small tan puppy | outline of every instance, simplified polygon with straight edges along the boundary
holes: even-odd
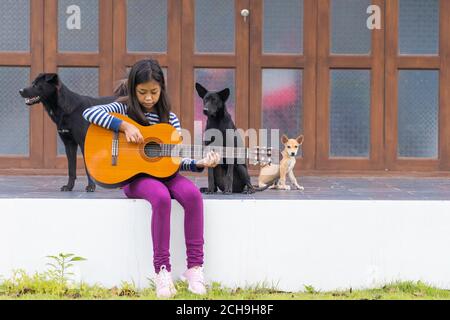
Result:
[[[290,186],[286,184],[286,175],[288,175],[293,186],[299,190],[304,190],[303,186],[299,185],[294,175],[293,171],[296,161],[296,156],[300,147],[303,143],[304,137],[302,134],[295,139],[289,139],[286,135],[282,135],[281,141],[285,147],[282,153],[282,159],[279,164],[270,164],[263,167],[261,169],[258,180],[258,184],[260,188],[266,187],[284,190],[290,190]]]

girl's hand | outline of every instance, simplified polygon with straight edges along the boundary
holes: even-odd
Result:
[[[219,154],[213,151],[211,151],[207,153],[206,157],[198,161],[197,161],[196,165],[198,168],[209,167],[207,168],[212,168],[216,167],[219,163],[221,159]]]
[[[124,132],[127,142],[136,143],[143,143],[144,139],[138,128],[132,124],[129,123],[123,120],[120,126],[120,131]]]

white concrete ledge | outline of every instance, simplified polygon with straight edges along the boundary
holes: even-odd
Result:
[[[262,284],[275,285],[283,291],[302,291],[307,284],[321,290],[371,287],[395,280],[421,280],[441,288],[450,288],[450,201],[372,201],[306,200],[205,200],[205,271],[208,281],[217,281],[228,287]],[[150,224],[151,206],[143,200],[0,199],[0,276],[9,277],[13,269],[23,268],[29,273],[45,270],[48,260],[45,256],[65,252],[75,253],[89,260],[77,263],[75,279],[111,287],[125,281],[133,281],[139,287],[148,287],[148,278],[153,276]],[[182,207],[173,200],[171,247],[173,273],[176,278],[185,268],[185,252]]]

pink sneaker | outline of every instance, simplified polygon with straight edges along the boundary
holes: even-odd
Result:
[[[206,294],[207,290],[206,290],[203,272],[203,267],[193,267],[184,272],[180,277],[182,281],[187,281],[188,283],[188,290],[195,294],[202,295]]]
[[[172,280],[171,273],[167,270],[165,265],[164,265],[160,267],[160,272],[155,276],[156,294],[158,298],[170,298],[174,296],[177,292],[174,285]]]

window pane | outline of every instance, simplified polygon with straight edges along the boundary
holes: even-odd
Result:
[[[263,23],[264,27],[264,53],[282,53],[301,54],[303,51],[303,0],[264,0],[264,19]]]
[[[439,0],[400,0],[399,5],[399,49],[401,54],[438,54],[439,46]]]
[[[230,88],[230,95],[226,103],[226,107],[232,118],[235,122],[235,69],[195,69],[195,82],[199,83],[209,91],[220,91],[226,88]],[[194,132],[196,141],[201,141],[201,136],[206,126],[207,117],[203,113],[203,102],[194,88],[194,102],[195,114],[194,121],[202,121],[202,127],[200,132]]]
[[[371,4],[371,0],[333,0],[331,10],[331,49],[332,53],[343,54],[370,54],[371,48],[371,32],[367,27],[367,17],[368,19],[367,9]]]
[[[29,68],[15,67],[0,67],[0,94],[2,101],[0,111],[0,135],[1,139],[0,148],[0,154],[5,155],[16,155],[29,156],[29,134],[30,108],[36,107],[36,105],[30,107],[25,104],[24,100],[19,94],[19,90],[29,86],[30,84],[30,72]]]
[[[415,157],[438,158],[438,126],[439,100],[439,72],[430,70],[423,71],[413,70],[399,70],[398,98],[398,157]]]
[[[73,68],[65,67],[63,68],[59,68],[59,75],[61,80],[68,89],[78,94],[90,96],[94,97],[98,97],[98,68]],[[58,134],[58,155],[65,155],[65,150],[64,145],[60,139]],[[81,154],[80,150],[78,150],[78,154]]]
[[[279,138],[281,139],[282,134],[286,134],[290,138],[296,138],[299,134],[303,133],[303,115],[302,92],[302,70],[264,69],[262,75],[263,82],[262,95],[262,128],[267,129],[279,129]],[[270,130],[268,130],[267,143],[271,147],[271,139]],[[277,145],[273,145],[274,149],[281,142],[277,141]],[[300,149],[299,156],[302,154]]]
[[[330,157],[368,157],[370,146],[370,71],[366,70],[331,70],[331,77],[330,116],[329,122],[330,124],[329,130],[330,151]]]
[[[167,52],[167,0],[127,0],[127,47],[130,52]]]
[[[233,53],[235,50],[235,13],[234,0],[196,0],[195,5],[195,30],[196,52]]]
[[[58,42],[59,44],[59,51],[73,51],[78,52],[83,51],[98,52],[98,37],[99,29],[98,25],[99,17],[99,7],[98,0],[59,0],[58,4],[59,30]]]
[[[0,51],[29,51],[30,45],[30,1],[28,0],[2,0],[0,3],[0,11],[2,18],[0,32]]]

